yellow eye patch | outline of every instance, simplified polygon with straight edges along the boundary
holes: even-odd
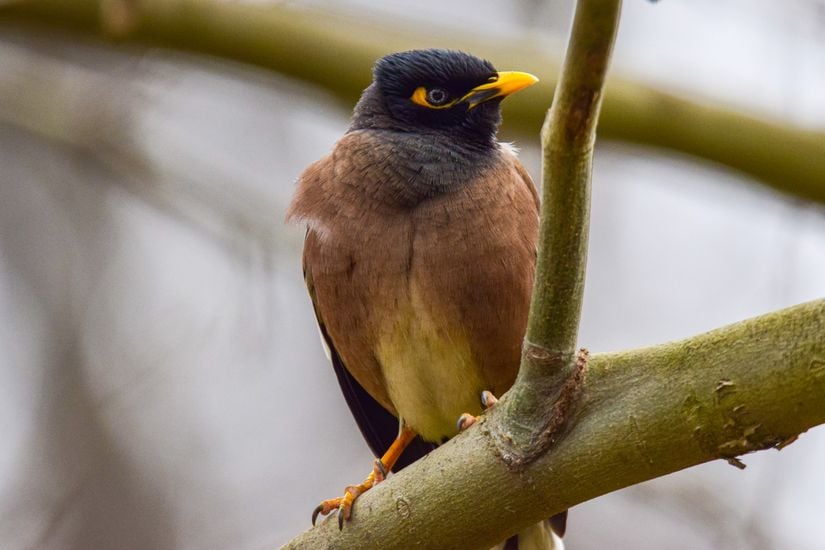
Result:
[[[448,91],[439,87],[428,88],[421,86],[415,89],[410,99],[415,104],[432,109],[444,109],[452,107],[459,103],[466,103],[469,109],[473,109],[478,105],[492,99],[505,97],[536,83],[538,78],[529,73],[510,71],[508,72],[499,72],[492,76],[484,83],[473,88],[462,97],[451,98]]]
[[[438,105],[431,103],[428,97],[428,90],[422,86],[415,89],[415,90],[410,98],[413,103],[432,109],[442,109],[449,108],[456,104],[460,99],[454,99],[443,104]]]

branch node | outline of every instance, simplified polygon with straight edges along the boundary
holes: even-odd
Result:
[[[544,372],[561,369],[566,363],[565,359],[566,353],[559,351],[554,351],[549,349],[544,346],[534,343],[525,338],[523,342],[522,353],[522,363],[534,366]]]
[[[581,398],[589,353],[586,349],[581,348],[563,383],[553,386],[556,390],[555,396],[539,389],[541,395],[536,396],[537,404],[528,411],[517,411],[513,414],[504,414],[490,426],[489,433],[503,461],[513,470],[521,471],[534,461],[543,455],[555,444],[568,428]],[[525,341],[524,355],[526,359],[536,362],[528,364],[538,367],[562,368],[565,353],[552,351],[537,345]],[[531,380],[522,380],[514,389],[519,393],[527,392],[536,387]],[[528,396],[522,395],[514,397],[507,394],[505,404],[517,403]],[[529,414],[529,422],[524,422],[524,414]],[[514,419],[518,419],[519,425],[514,424]]]

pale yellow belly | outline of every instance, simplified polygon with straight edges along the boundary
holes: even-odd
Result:
[[[456,322],[451,327],[446,319],[429,310],[413,287],[400,298],[398,308],[390,314],[381,331],[377,348],[377,357],[381,365],[390,398],[396,410],[405,423],[426,440],[438,442],[457,434],[456,421],[463,412],[480,413],[480,392],[485,389],[462,327]]]

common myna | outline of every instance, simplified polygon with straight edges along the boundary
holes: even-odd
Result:
[[[286,218],[307,225],[303,257],[304,274],[319,326],[345,398],[368,444],[377,456],[372,472],[361,485],[348,487],[343,497],[322,502],[312,517],[338,510],[339,527],[350,516],[353,500],[381,480],[389,469],[398,470],[456,434],[461,413],[481,414],[480,396],[485,389],[499,396],[513,384],[518,370],[533,281],[539,221],[539,201],[534,184],[512,148],[497,141],[501,99],[538,81],[524,72],[497,72],[491,63],[463,52],[432,49],[398,52],[380,59],[373,69],[374,82],[364,90],[347,131],[329,154],[307,168],[300,178]],[[529,535],[541,544],[529,547],[521,533],[522,548],[552,548],[553,540],[545,524],[538,524]],[[518,548],[515,537],[507,542],[509,548]],[[553,522],[559,532],[563,517]]]

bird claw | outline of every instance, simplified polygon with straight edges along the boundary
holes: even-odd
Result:
[[[313,511],[311,524],[315,525],[319,514],[326,515],[337,509],[337,514],[339,530],[343,529],[344,522],[350,519],[354,502],[362,494],[384,480],[408,444],[415,439],[417,433],[402,424],[402,428],[398,436],[384,455],[380,458],[376,458],[373,463],[373,469],[361,484],[346,487],[342,497],[325,500]]]
[[[359,487],[350,486],[346,489],[343,497],[326,500],[315,508],[312,515],[312,525],[315,526],[319,515],[326,516],[335,510],[338,521],[339,530],[342,530],[344,522],[350,518],[352,506],[355,500],[360,493]]]
[[[338,498],[336,499],[329,499],[324,501],[320,504],[313,510],[312,517],[312,525],[315,526],[319,514],[324,515],[324,516],[330,513],[331,511],[339,508],[342,498]]]
[[[457,422],[457,428],[460,433],[466,430],[478,421],[480,417],[472,415],[468,413],[463,413],[459,418]],[[481,394],[480,400],[485,411],[488,410],[496,404],[498,400],[491,391],[484,390]]]
[[[477,422],[479,417],[477,417],[468,413],[463,413],[459,418],[457,422],[457,428],[459,432],[463,432]]]
[[[493,406],[498,402],[498,398],[496,398],[493,393],[487,390],[483,390],[481,394],[481,403],[485,410],[489,409]]]
[[[350,519],[354,502],[360,495],[385,479],[387,470],[383,463],[380,459],[376,459],[374,463],[373,470],[361,484],[346,487],[342,497],[330,499],[324,501],[314,509],[312,516],[312,525],[315,526],[318,514],[326,516],[334,510],[337,510],[337,517],[339,530],[343,529],[344,522]]]

